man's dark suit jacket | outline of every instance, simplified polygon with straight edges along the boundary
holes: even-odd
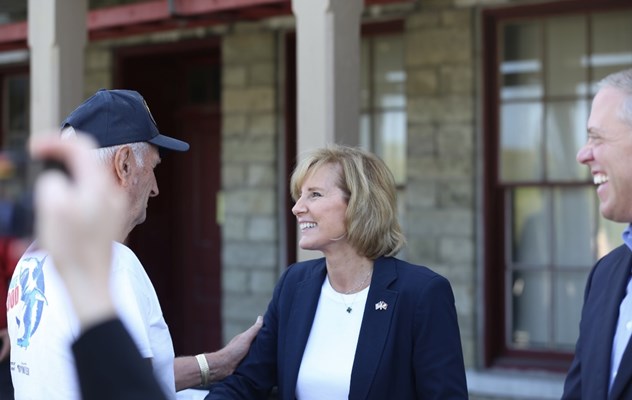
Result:
[[[425,267],[418,266],[393,258],[378,258],[375,263],[351,375],[349,400],[468,399],[461,345],[453,294],[448,281]],[[245,359],[233,375],[211,388],[206,400],[223,399],[263,400],[274,385],[278,386],[280,400],[293,400],[303,353],[308,339],[326,274],[325,258],[295,264],[286,270],[276,287],[264,319],[264,324]],[[385,309],[378,304],[387,305]]]
[[[83,400],[167,400],[154,376],[150,365],[143,359],[129,334],[119,319],[102,323],[86,331],[73,345],[73,351]]]
[[[632,269],[632,254],[626,245],[622,245],[601,259],[592,270],[587,281],[581,318],[579,336],[576,346],[574,359],[567,375],[562,399],[582,399],[586,400],[601,399],[617,400],[632,399],[632,350],[629,343],[624,352],[619,369],[610,394],[608,392],[612,346],[618,320],[620,304],[625,296],[627,285]]]

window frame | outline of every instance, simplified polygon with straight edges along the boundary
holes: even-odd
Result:
[[[404,41],[404,32],[405,24],[404,20],[398,19],[385,21],[365,23],[361,24],[361,41],[367,39],[371,39],[382,36],[395,35],[400,35]],[[374,107],[373,96],[375,92],[373,79],[369,79],[369,89],[370,97],[368,103],[368,107],[360,109],[360,113],[367,112],[370,116],[371,121],[370,146],[368,150],[377,154],[376,147],[375,128],[375,120],[376,114],[390,108]],[[406,182],[401,183],[397,183],[397,189],[400,191],[405,188]],[[372,76],[373,66],[372,62],[369,68],[369,76]],[[373,48],[371,46],[369,57],[371,59],[373,54],[372,53]],[[405,105],[402,110],[406,111]]]
[[[571,0],[545,4],[512,6],[484,9],[481,14],[483,47],[482,70],[482,98],[483,102],[482,119],[483,140],[482,144],[483,174],[482,196],[483,202],[483,244],[483,287],[481,294],[483,309],[482,323],[483,327],[483,363],[485,367],[492,367],[528,369],[543,369],[559,372],[566,372],[572,360],[573,353],[559,350],[524,350],[508,347],[507,342],[507,308],[510,304],[505,265],[505,230],[508,225],[508,211],[506,205],[506,189],[513,184],[502,183],[499,178],[500,130],[500,82],[501,76],[497,73],[501,55],[498,40],[503,23],[526,19],[545,18],[557,16],[566,16],[623,9],[628,10],[632,9],[628,1],[622,0],[614,0],[606,2],[590,0]],[[580,186],[580,183],[540,183],[533,186],[542,188]]]

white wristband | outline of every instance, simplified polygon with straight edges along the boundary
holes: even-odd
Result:
[[[209,374],[210,370],[205,356],[204,354],[199,354],[195,356],[195,357],[198,363],[200,371],[201,379],[201,385],[205,387],[208,383]]]

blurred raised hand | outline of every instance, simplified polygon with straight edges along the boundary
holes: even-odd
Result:
[[[119,233],[125,213],[125,199],[121,191],[112,180],[111,176],[90,150],[96,146],[90,138],[80,134],[75,138],[63,140],[56,135],[45,135],[34,137],[30,144],[31,155],[34,159],[53,160],[64,165],[68,173],[57,170],[44,170],[35,183],[34,196],[36,214],[35,235],[37,245],[49,252],[67,288],[83,329],[115,315],[109,292],[109,283],[112,242]]]

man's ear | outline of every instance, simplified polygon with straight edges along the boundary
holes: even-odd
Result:
[[[130,146],[125,145],[118,148],[114,154],[113,163],[114,168],[116,175],[116,179],[124,186],[130,178],[133,160],[133,155]]]

